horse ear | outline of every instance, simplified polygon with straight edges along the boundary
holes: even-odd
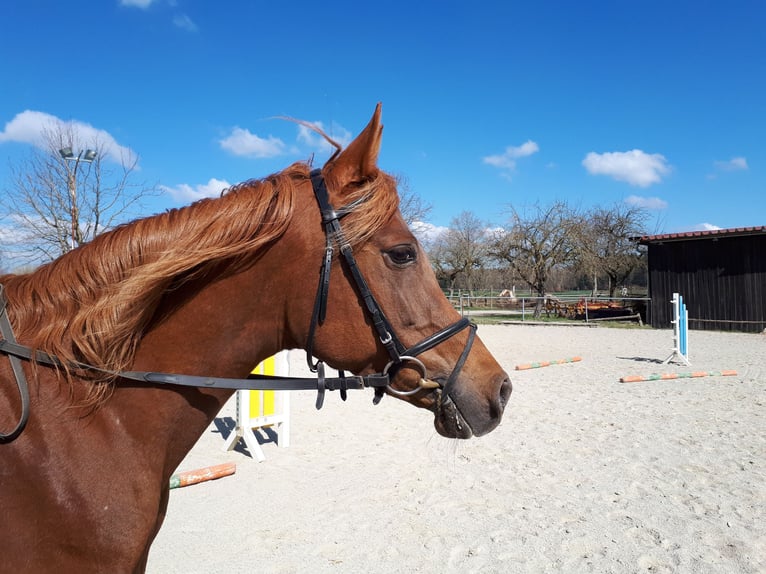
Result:
[[[377,163],[383,127],[381,123],[381,104],[378,102],[371,120],[361,133],[336,157],[328,162],[324,169],[326,177],[333,182],[335,189],[341,190],[349,183],[361,181],[377,171]]]

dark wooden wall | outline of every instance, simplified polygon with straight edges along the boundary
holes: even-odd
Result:
[[[756,332],[766,330],[766,234],[740,236],[676,240],[648,243],[649,290],[652,301],[650,322],[654,328],[671,328],[672,312],[671,298],[674,292],[680,293],[684,298],[688,311],[690,329],[726,330]]]

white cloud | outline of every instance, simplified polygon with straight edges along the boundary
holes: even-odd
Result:
[[[312,149],[317,149],[323,152],[334,152],[335,148],[321,136],[306,126],[299,124],[298,129],[297,141],[306,145]],[[310,122],[326,133],[331,138],[345,148],[352,140],[352,133],[339,125],[333,124],[331,130],[325,129],[322,122]]]
[[[45,144],[44,130],[55,128],[57,124],[62,121],[48,113],[27,110],[18,114],[10,121],[6,123],[5,128],[0,134],[0,142],[17,142],[30,144],[39,147]]]
[[[218,197],[223,190],[231,186],[231,184],[225,180],[220,180],[212,178],[205,184],[199,184],[193,187],[187,184],[180,184],[174,187],[160,186],[162,190],[172,196],[174,200],[180,203],[185,203],[211,197]]]
[[[660,154],[649,154],[637,149],[626,152],[609,152],[601,154],[593,152],[588,153],[582,164],[591,175],[605,175],[638,187],[647,187],[653,184],[661,182],[662,177],[670,173],[671,168],[665,157]]]
[[[668,202],[657,197],[646,197],[631,195],[625,199],[625,203],[637,207],[652,210],[662,210],[668,208]]]
[[[144,9],[148,8],[155,0],[120,0],[120,4],[123,6],[135,7],[139,8]]]
[[[26,143],[47,151],[46,132],[52,132],[71,133],[76,140],[71,143],[76,148],[89,148],[98,149],[104,156],[122,165],[130,165],[137,160],[137,155],[128,147],[118,144],[112,135],[105,131],[94,127],[90,124],[75,120],[66,121],[45,112],[26,110],[17,115],[5,125],[5,129],[0,134],[0,143],[7,142]]]
[[[281,155],[302,153],[296,145],[289,145],[279,138],[270,135],[264,138],[252,133],[247,129],[235,127],[227,137],[219,141],[222,148],[235,155],[256,158],[269,158]],[[299,124],[296,139],[297,143],[308,148],[313,152],[328,153],[335,151],[335,147],[318,134],[306,126]],[[326,130],[321,122],[311,122],[326,133],[343,147],[347,146],[353,139],[352,133],[340,126],[334,124],[331,130]]]
[[[184,30],[191,32],[195,32],[199,29],[195,22],[191,20],[189,16],[185,14],[175,15],[173,19],[173,24],[177,27]]]
[[[449,230],[449,228],[441,226],[437,226],[427,222],[415,221],[410,226],[410,228],[415,235],[422,244],[426,245],[436,240]]]
[[[497,167],[507,172],[515,170],[517,162],[517,159],[529,156],[539,151],[539,147],[537,143],[531,140],[530,140],[519,146],[509,146],[502,154],[486,156],[482,159],[484,163]]]
[[[484,230],[484,238],[491,239],[497,237],[497,236],[505,234],[507,230],[501,226],[494,227],[489,227]]]
[[[713,231],[722,229],[723,228],[706,222],[699,224],[695,225],[690,231]]]
[[[714,166],[718,169],[722,171],[744,171],[749,169],[746,158],[744,157],[734,157],[727,161],[715,161]]]
[[[25,236],[22,231],[24,220],[22,216],[18,214],[10,214],[7,219],[0,221],[0,244],[8,245],[20,242],[25,238]]]
[[[262,138],[246,129],[235,127],[232,130],[230,135],[219,141],[222,148],[237,156],[241,156],[257,158],[269,158],[278,156],[287,153],[287,147],[281,139],[270,136],[267,138]]]
[[[435,241],[439,239],[450,231],[449,227],[435,225],[429,222],[415,221],[410,224],[410,228],[413,233],[422,244],[427,246]],[[483,237],[490,239],[505,232],[505,229],[501,227],[488,227],[483,230]]]

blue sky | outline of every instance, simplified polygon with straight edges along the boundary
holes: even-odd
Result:
[[[116,158],[120,150],[139,155],[138,181],[162,186],[163,194],[144,207],[147,214],[174,207],[248,178],[264,176],[314,154],[320,163],[328,153],[316,137],[274,116],[286,115],[321,124],[327,132],[345,143],[367,123],[377,102],[383,102],[384,135],[380,166],[407,179],[410,188],[433,206],[430,224],[444,226],[466,209],[491,225],[503,225],[511,204],[518,208],[560,200],[584,208],[626,201],[651,208],[653,233],[766,224],[766,3],[737,1],[539,2],[485,1],[295,2],[172,0],[5,0],[0,21],[0,188],[6,187],[9,165],[30,152],[46,122],[73,122],[83,135],[111,143]]]

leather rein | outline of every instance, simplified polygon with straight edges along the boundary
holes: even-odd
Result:
[[[373,295],[355,260],[351,246],[347,241],[339,222],[367,199],[361,198],[337,210],[331,205],[325,182],[319,168],[310,173],[313,190],[320,209],[326,240],[326,247],[305,350],[309,368],[318,374],[316,378],[285,377],[253,374],[244,379],[211,377],[143,371],[114,371],[80,363],[69,364],[71,368],[98,372],[141,383],[235,390],[317,390],[316,408],[320,409],[324,402],[325,391],[339,391],[344,401],[348,390],[375,389],[373,402],[377,404],[387,392],[397,396],[411,396],[425,389],[441,389],[442,401],[449,400],[449,395],[467,358],[473,343],[477,326],[464,317],[407,348],[403,345]],[[325,320],[332,262],[336,245],[370,316],[380,341],[387,351],[390,359],[382,372],[365,375],[347,375],[341,370],[338,377],[326,377],[323,361],[312,362],[312,354],[315,331]],[[55,356],[17,343],[7,313],[7,301],[3,287],[0,283],[0,353],[6,354],[9,358],[21,399],[21,415],[15,428],[6,434],[0,432],[0,444],[11,442],[21,434],[29,417],[30,404],[28,384],[21,363],[21,359],[55,367],[64,367],[63,363]],[[446,382],[427,381],[427,367],[416,357],[467,328],[469,332],[465,347]],[[421,374],[420,385],[409,391],[401,391],[391,386],[391,378],[399,368],[408,363],[415,367]]]

